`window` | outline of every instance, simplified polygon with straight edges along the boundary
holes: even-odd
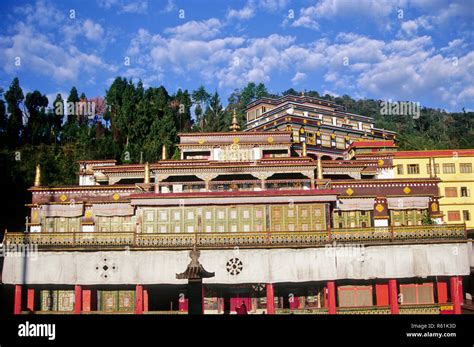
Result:
[[[160,220],[162,221],[166,221],[167,219],[167,212],[165,211],[160,211]]]
[[[470,211],[468,210],[463,210],[463,217],[464,221],[470,221]]]
[[[460,216],[460,212],[458,211],[448,211],[448,221],[459,221],[461,220]]]
[[[344,137],[341,137],[337,136],[336,139],[336,148],[341,149],[345,149],[345,141]]]
[[[401,300],[401,304],[430,304],[434,303],[433,287],[433,283],[425,283],[423,284],[401,284],[400,286]]]
[[[407,167],[407,174],[419,174],[419,164],[408,164]]]
[[[435,164],[435,174],[440,174],[440,171],[439,164]],[[430,164],[426,164],[426,169],[428,174],[430,174],[430,173],[431,169],[430,171],[431,166]]]
[[[469,189],[466,187],[461,187],[461,197],[469,197],[470,195]]]
[[[179,212],[174,212],[174,220],[177,221],[181,219],[181,213]]]
[[[338,299],[340,307],[356,307],[373,306],[373,301],[372,286],[340,286],[337,288],[338,292]]]
[[[322,142],[322,146],[327,147],[331,147],[331,138],[329,134],[322,134],[321,137]]]
[[[449,163],[447,164],[443,164],[443,173],[446,174],[452,174],[456,173],[455,166],[455,164],[453,163]]]
[[[445,193],[446,197],[457,197],[457,188],[455,187],[446,187],[445,189]]]
[[[460,173],[472,173],[472,164],[470,163],[460,163]]]
[[[404,174],[403,165],[399,164],[398,166],[397,164],[397,173],[398,175],[402,175]]]

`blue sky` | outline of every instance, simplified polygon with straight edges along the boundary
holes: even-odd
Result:
[[[242,87],[250,81],[263,82],[272,93],[279,93],[291,87],[297,90],[314,90],[335,95],[349,94],[353,97],[414,101],[426,106],[445,109],[451,111],[474,110],[474,56],[473,45],[474,1],[416,0],[323,0],[315,1],[269,0],[217,1],[148,0],[24,1],[1,1],[0,9],[0,86],[6,91],[14,76],[19,77],[24,93],[37,89],[53,98],[58,91],[66,96],[73,85],[90,97],[102,95],[116,76],[142,80],[145,86],[165,86],[171,94],[179,88],[193,90],[203,83],[209,91],[218,90],[224,103],[233,89]]]

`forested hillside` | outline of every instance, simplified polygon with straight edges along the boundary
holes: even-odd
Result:
[[[116,159],[121,163],[153,162],[160,158],[162,145],[166,145],[169,158],[178,158],[178,153],[175,146],[180,132],[199,131],[227,131],[234,107],[243,128],[245,105],[258,98],[269,95],[264,84],[249,83],[244,89],[237,89],[229,96],[225,108],[217,91],[207,91],[203,85],[194,91],[180,90],[171,95],[164,86],[144,88],[141,82],[137,84],[122,78],[116,78],[104,96],[87,96],[73,87],[65,101],[59,93],[51,106],[46,96],[37,90],[24,95],[19,81],[16,77],[5,91],[0,89],[0,159],[2,190],[6,207],[2,208],[0,219],[0,229],[18,230],[24,225],[25,205],[30,199],[27,189],[32,185],[34,178],[34,168],[37,163],[42,164],[42,185],[76,184],[77,161],[83,159]],[[349,96],[335,97],[328,95],[319,95],[317,91],[306,91],[306,95],[333,101],[346,107],[349,112],[374,117],[377,127],[397,131],[400,149],[413,149],[474,148],[473,112],[448,113],[442,110],[423,108],[418,119],[408,116],[381,116],[380,100],[354,100]],[[83,103],[93,103],[95,108],[93,113],[69,107]],[[280,94],[300,94],[292,88]]]

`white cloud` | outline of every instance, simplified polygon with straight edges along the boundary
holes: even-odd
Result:
[[[127,3],[123,5],[121,11],[125,13],[143,14],[147,13],[148,9],[148,2],[145,0],[141,1],[138,1]]]
[[[83,26],[84,35],[89,39],[92,40],[99,40],[103,38],[104,32],[104,30],[100,24],[96,23],[89,19],[88,19],[84,21]]]
[[[376,20],[382,22],[384,18],[391,14],[395,15],[395,11],[398,5],[404,3],[404,0],[392,1],[394,0],[381,0],[377,1],[371,0],[360,0],[356,1],[350,0],[323,0],[314,5],[300,9],[300,15],[290,24],[294,27],[303,27],[315,30],[318,30],[320,26],[319,21],[323,18],[331,18],[352,16],[360,16],[362,15]],[[285,24],[289,21],[285,20]]]
[[[168,13],[176,10],[177,9],[177,5],[175,4],[174,0],[168,0],[166,5],[164,9],[160,12],[164,13]]]
[[[124,13],[145,14],[148,12],[148,0],[137,0],[133,1],[119,0],[98,0],[98,5],[101,7],[106,9],[117,8],[119,13]]]
[[[306,80],[307,76],[305,73],[297,72],[291,80],[294,85],[296,85],[305,80]]]
[[[28,71],[38,75],[47,76],[59,82],[77,80],[84,73],[93,73],[100,70],[111,71],[116,71],[115,67],[106,64],[96,52],[88,52],[82,51],[75,46],[74,41],[77,36],[83,35],[89,39],[94,40],[100,39],[104,33],[102,26],[88,19],[72,21],[53,6],[43,1],[37,1],[35,5],[15,8],[15,12],[24,14],[11,29],[9,35],[0,36],[0,54],[1,68],[8,74],[16,75],[22,72]],[[15,66],[15,59],[20,59],[21,66]],[[55,27],[50,28],[48,23],[55,23]],[[63,31],[53,30],[58,27],[62,27]]]
[[[243,8],[239,10],[231,9],[228,11],[227,16],[226,14],[227,19],[231,19],[246,20],[251,18],[255,16],[256,12],[254,7],[249,5],[248,5]]]
[[[175,27],[165,29],[164,32],[183,39],[201,38],[208,39],[216,36],[220,31],[222,25],[220,21],[216,18],[212,18],[205,21],[189,21],[182,25]]]

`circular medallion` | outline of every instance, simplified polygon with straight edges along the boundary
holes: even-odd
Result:
[[[243,269],[243,264],[241,260],[237,258],[231,258],[226,264],[226,268],[229,274],[233,276],[240,274]]]

